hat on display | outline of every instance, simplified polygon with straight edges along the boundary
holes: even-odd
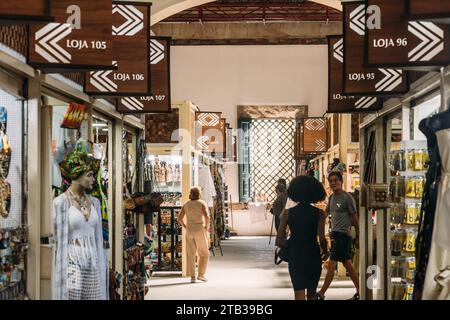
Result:
[[[87,149],[83,145],[82,141],[79,141],[76,146],[74,150],[67,154],[64,159],[59,165],[61,170],[61,174],[63,178],[72,181],[77,179],[87,172],[92,171],[94,174],[96,176],[100,169],[100,163],[101,161],[88,154]]]

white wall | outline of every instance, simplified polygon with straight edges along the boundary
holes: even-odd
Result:
[[[171,51],[172,79],[172,101],[190,100],[203,111],[221,111],[233,128],[237,128],[237,117],[236,106],[248,104],[272,105],[283,104],[309,105],[309,116],[321,116],[326,112],[327,94],[327,45],[284,45],[282,46],[174,46]],[[238,172],[236,166],[231,166],[225,170],[233,201],[238,201]]]

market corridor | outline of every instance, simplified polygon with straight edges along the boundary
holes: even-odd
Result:
[[[224,257],[220,256],[220,252],[216,249],[216,255],[211,257],[207,275],[209,282],[191,284],[190,279],[157,272],[149,281],[150,288],[145,300],[162,300],[171,299],[194,300],[222,300],[233,299],[242,300],[246,299],[255,300],[293,300],[293,294],[286,262],[278,266],[273,263],[274,247],[274,238],[269,246],[269,237],[233,237],[222,242]],[[349,279],[341,280],[337,278],[327,293],[327,299],[334,300],[342,300],[350,298],[355,292]]]

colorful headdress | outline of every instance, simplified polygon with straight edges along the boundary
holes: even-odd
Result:
[[[87,152],[80,150],[75,149],[67,155],[62,163],[60,163],[61,174],[63,178],[72,181],[77,179],[82,176],[85,172],[92,171],[94,174],[96,176],[100,168],[100,160],[96,159],[91,156],[89,156]]]

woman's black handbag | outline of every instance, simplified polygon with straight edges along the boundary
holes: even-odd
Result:
[[[290,239],[286,239],[284,246],[275,250],[275,264],[278,265],[282,262],[289,262],[289,251]]]

